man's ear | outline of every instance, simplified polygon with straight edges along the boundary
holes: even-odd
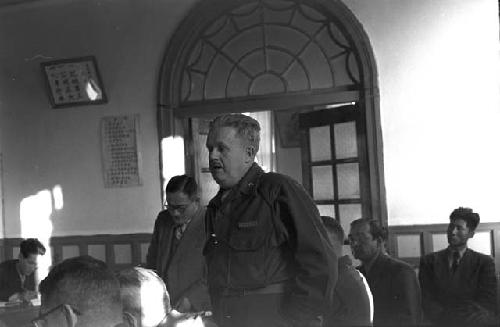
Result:
[[[67,326],[71,326],[72,327],[76,326],[78,319],[77,314],[76,314],[71,306],[67,304],[64,304],[64,311],[67,323]]]
[[[256,154],[255,147],[253,146],[247,146],[246,149],[246,153],[249,159],[249,161],[252,161],[252,163],[254,159]]]
[[[138,321],[133,314],[132,314],[128,312],[123,312],[123,323],[120,324],[115,327],[139,327]]]

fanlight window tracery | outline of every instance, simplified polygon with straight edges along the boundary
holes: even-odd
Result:
[[[360,76],[356,54],[345,36],[333,20],[312,7],[294,0],[282,0],[276,1],[254,0],[226,13],[208,26],[191,51],[182,73],[181,103],[199,102],[209,100],[295,92],[304,92],[321,89],[358,90],[360,86]]]

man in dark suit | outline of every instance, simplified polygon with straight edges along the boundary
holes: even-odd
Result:
[[[181,312],[211,311],[209,296],[206,281],[206,271],[205,260],[202,254],[203,246],[206,241],[204,223],[205,209],[199,201],[197,184],[193,178],[185,175],[171,177],[166,187],[166,209],[159,214],[155,222],[152,238],[147,255],[147,268],[156,270],[159,276],[165,281],[174,309]]]
[[[416,274],[410,265],[399,260],[390,257],[385,251],[385,242],[387,238],[387,229],[381,226],[377,220],[359,219],[352,222],[349,237],[350,244],[354,257],[362,262],[362,265],[358,268],[366,278],[373,295],[374,309],[373,326],[401,326],[418,325],[421,321],[421,294]]]
[[[495,319],[497,308],[497,284],[493,259],[489,256],[479,253],[467,248],[467,242],[473,235],[481,217],[471,209],[459,207],[450,214],[450,222],[447,229],[447,236],[449,245],[446,249],[423,256],[420,262],[419,277],[422,289],[424,315],[429,321],[438,325],[453,325],[462,324],[469,325],[492,324],[499,323]]]
[[[31,238],[22,241],[20,245],[20,251],[18,259],[8,260],[0,264],[0,301],[9,302],[28,301],[37,297],[35,276],[37,267],[38,256],[45,254],[46,250],[42,243],[37,239]]]

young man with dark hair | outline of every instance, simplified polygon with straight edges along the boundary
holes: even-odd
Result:
[[[371,326],[373,318],[373,300],[371,292],[365,279],[361,273],[352,266],[351,259],[346,255],[342,257],[342,249],[345,237],[345,233],[340,223],[334,218],[327,216],[321,216],[322,221],[326,228],[331,243],[338,259],[338,279],[333,292],[333,306],[326,311],[323,327],[352,326]]]
[[[421,294],[416,274],[412,267],[406,263],[391,257],[386,253],[384,245],[388,235],[387,230],[376,220],[363,218],[352,221],[349,236],[349,240],[354,258],[361,260],[362,264],[358,269],[366,278],[373,295],[374,308],[373,326],[401,326],[418,325],[421,321]]]
[[[9,260],[0,264],[0,301],[4,301],[15,302],[22,301],[26,302],[37,297],[35,276],[38,262],[38,256],[45,254],[46,250],[41,242],[34,238],[29,238],[21,242],[20,247],[20,252],[17,259]]]
[[[205,208],[200,204],[197,183],[192,177],[185,175],[171,177],[166,187],[166,210],[160,212],[156,220],[151,241],[146,258],[146,267],[155,270],[164,281],[172,301],[173,308],[181,312],[195,312],[211,310],[206,280],[206,268],[202,250],[206,239],[204,222]]]
[[[497,309],[497,284],[493,259],[489,256],[473,251],[467,247],[468,240],[472,238],[480,220],[479,214],[475,213],[472,209],[460,207],[454,210],[450,216],[450,222],[447,229],[447,236],[449,245],[446,249],[428,254],[422,257],[420,262],[419,277],[422,289],[424,315],[429,321],[438,325],[478,325],[499,323],[495,317]]]
[[[319,326],[329,298],[329,289],[334,286],[337,274],[337,260],[329,242],[315,203],[301,185],[289,177],[278,173],[265,173],[254,160],[259,148],[260,126],[256,120],[242,114],[227,114],[216,118],[211,122],[206,144],[209,155],[209,169],[220,190],[208,205],[206,215],[208,240],[204,252],[208,267],[208,281],[216,322],[219,327],[292,326]]]
[[[59,327],[64,326],[71,327],[75,326],[82,327],[109,327],[122,326],[123,318],[122,305],[120,295],[120,285],[114,274],[105,263],[89,256],[80,256],[64,260],[53,267],[46,278],[40,284],[41,304],[39,317],[34,320],[35,326]]]

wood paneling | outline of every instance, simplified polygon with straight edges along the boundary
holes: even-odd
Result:
[[[146,254],[151,237],[150,233],[142,233],[138,234],[103,235],[52,237],[49,245],[51,248],[53,265],[61,261],[70,257],[81,255],[91,255],[101,260],[105,261],[112,270],[117,271],[124,268],[145,263]],[[19,245],[22,240],[21,238],[8,238],[4,239],[0,239],[0,261],[16,258],[17,256]]]

